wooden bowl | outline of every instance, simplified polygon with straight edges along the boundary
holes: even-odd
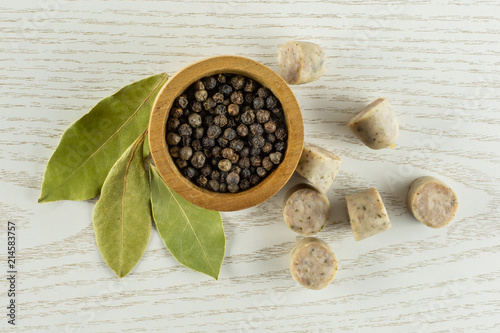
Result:
[[[255,61],[243,57],[233,56],[217,56],[197,62],[183,69],[166,82],[160,91],[155,101],[149,125],[149,141],[153,159],[161,175],[167,184],[177,193],[190,202],[204,208],[217,211],[233,211],[248,208],[264,202],[278,192],[286,183],[294,172],[302,153],[304,141],[304,131],[301,111],[294,95],[284,80],[276,73],[267,67]],[[236,193],[217,193],[199,187],[183,176],[175,164],[169,152],[165,138],[168,115],[175,99],[179,96],[194,82],[206,76],[214,75],[220,73],[240,74],[256,81],[265,87],[269,88],[281,103],[284,112],[288,134],[287,141],[287,148],[282,163],[259,184],[247,190]]]

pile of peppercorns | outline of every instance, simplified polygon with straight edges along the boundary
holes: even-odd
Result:
[[[234,193],[246,190],[258,184],[280,164],[285,153],[287,132],[283,110],[279,101],[270,90],[262,86],[256,81],[241,75],[231,74],[220,74],[206,77],[192,84],[182,95],[178,97],[169,113],[166,140],[171,156],[184,176],[200,187],[216,192],[229,192]]]

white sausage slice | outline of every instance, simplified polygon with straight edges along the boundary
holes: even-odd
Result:
[[[308,83],[316,80],[324,74],[326,67],[326,60],[325,53],[319,45],[310,42],[290,41],[280,47],[278,55],[278,59],[280,70],[280,74],[287,83],[291,85]]]
[[[286,224],[291,230],[303,235],[312,235],[321,231],[328,222],[330,217],[331,209],[328,198],[318,191],[308,186],[300,185],[289,190],[291,193],[285,201],[283,208],[283,216]]]
[[[387,212],[380,196],[376,188],[370,188],[370,189],[348,196],[345,198],[347,205],[350,221],[355,240],[359,241],[374,235],[391,227],[391,224]]]
[[[394,146],[399,134],[399,126],[393,108],[387,99],[383,98],[379,98],[373,102],[351,119],[348,125],[352,131],[364,144],[373,149],[380,149]]]
[[[315,187],[325,194],[330,187],[336,176],[342,163],[342,159],[333,153],[315,145],[311,144],[305,143],[301,158],[296,169],[296,172],[309,181]]]
[[[451,188],[438,179],[432,177],[426,176],[417,179],[412,182],[409,189],[407,197],[407,205],[408,209],[418,221],[432,228],[440,228],[449,224],[454,217],[458,208],[458,203],[456,195]]]
[[[290,270],[293,278],[299,283],[307,288],[317,290],[324,288],[330,284],[334,280],[337,270],[337,260],[335,255],[331,248],[326,243],[316,238],[311,237],[300,240],[291,251],[290,260]]]

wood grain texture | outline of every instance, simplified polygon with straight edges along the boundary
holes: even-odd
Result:
[[[232,56],[219,56],[204,59],[179,70],[163,87],[156,98],[151,116],[149,128],[152,157],[160,173],[167,184],[177,193],[190,202],[207,209],[218,211],[234,211],[253,207],[267,200],[277,193],[287,182],[293,174],[301,156],[304,144],[304,127],[300,108],[297,101],[290,88],[280,76],[265,66],[248,58]],[[170,110],[176,98],[184,92],[194,82],[204,77],[222,73],[241,74],[258,82],[271,90],[274,95],[279,99],[284,112],[287,129],[287,148],[282,162],[275,170],[256,186],[238,193],[217,193],[198,187],[182,175],[171,156],[165,139],[167,130],[166,126]]]
[[[497,0],[433,0],[247,1],[177,1],[129,0],[89,1],[35,0],[2,2],[0,13],[0,212],[4,222],[0,231],[1,271],[6,272],[6,226],[8,219],[18,224],[18,331],[39,332],[288,331],[366,331],[391,332],[498,331],[500,327],[500,260],[500,150],[500,64],[499,60],[500,4]],[[191,63],[213,55],[229,54],[246,56],[278,71],[276,56],[279,45],[291,39],[311,41],[323,46],[327,56],[327,72],[318,82],[292,88],[303,112],[306,140],[336,153],[345,161],[328,194],[333,210],[332,222],[317,236],[332,247],[340,263],[334,283],[322,291],[309,291],[294,282],[288,270],[288,253],[298,238],[282,221],[281,209],[284,192],[303,180],[296,175],[276,196],[254,208],[222,215],[227,238],[226,255],[218,282],[177,264],[154,231],[143,259],[127,277],[119,281],[98,254],[90,219],[95,201],[37,204],[44,167],[65,128],[93,107],[97,101],[133,81],[164,71],[171,75]],[[450,225],[440,230],[429,229],[411,217],[404,202],[410,181],[426,175],[439,177],[457,193],[460,208]],[[349,119],[377,97],[387,97],[396,111],[401,130],[396,148],[373,151],[363,145],[346,127]],[[379,190],[391,219],[392,228],[364,241],[354,242],[343,197],[374,186]],[[1,304],[6,304],[6,283],[0,283]],[[0,321],[0,332],[8,329],[5,317]]]

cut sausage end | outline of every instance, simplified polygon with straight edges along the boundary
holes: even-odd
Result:
[[[283,215],[285,223],[291,230],[303,235],[312,235],[318,233],[326,226],[329,220],[331,212],[331,208],[328,198],[314,188],[301,184],[291,189],[290,194],[285,200],[283,208]]]
[[[447,225],[453,220],[458,208],[458,202],[456,194],[444,183],[438,179],[433,177],[426,176],[417,179],[412,182],[409,188],[407,199],[408,209],[417,220],[426,225],[433,228],[441,228]]]
[[[329,285],[334,279],[336,274],[338,265],[336,256],[331,248],[326,243],[316,238],[311,237],[300,240],[291,251],[290,260],[290,269],[293,279],[305,287],[310,289],[317,290],[322,289]]]
[[[311,82],[318,79],[324,74],[326,67],[326,57],[324,52],[320,46],[314,43],[297,41],[290,41],[281,46],[278,53],[278,61],[280,69],[280,74],[288,84],[302,84]]]

